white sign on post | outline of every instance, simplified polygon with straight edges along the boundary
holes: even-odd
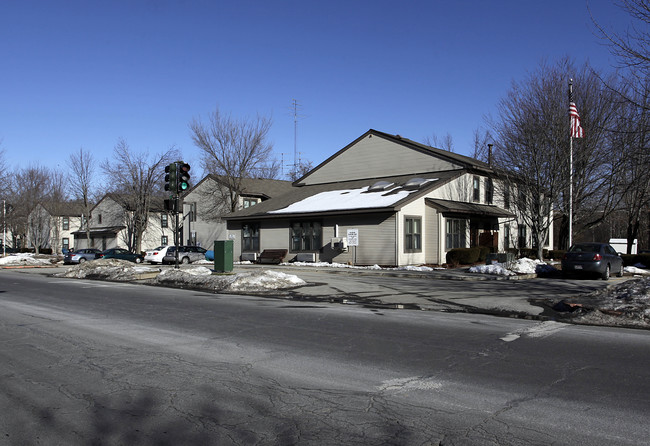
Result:
[[[348,229],[347,232],[347,245],[350,246],[358,246],[359,244],[359,230],[357,229]]]

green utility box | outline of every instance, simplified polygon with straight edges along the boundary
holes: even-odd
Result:
[[[214,241],[214,268],[215,272],[232,272],[233,268],[233,249],[234,245],[233,240],[224,240],[220,241]]]

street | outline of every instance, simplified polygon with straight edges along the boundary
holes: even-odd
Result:
[[[133,284],[64,279],[3,269],[0,273],[0,404],[1,444],[283,444],[447,444],[576,444],[605,445],[646,444],[650,434],[650,335],[647,331],[581,326],[470,314],[396,310],[262,297],[232,296]],[[341,277],[341,289],[352,292],[355,286]],[[506,285],[526,293],[526,284]]]

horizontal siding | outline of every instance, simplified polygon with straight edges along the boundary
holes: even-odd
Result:
[[[436,172],[446,170],[458,169],[459,166],[431,155],[408,148],[375,135],[369,135],[337,156],[303,179],[303,183],[308,185],[380,177],[385,176],[408,175],[414,173]]]

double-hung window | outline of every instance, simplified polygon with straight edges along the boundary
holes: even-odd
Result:
[[[295,252],[306,251],[315,251],[320,249],[322,245],[322,228],[320,222],[312,221],[306,222],[292,222],[290,230],[290,241],[291,251]]]
[[[69,217],[65,216],[63,217],[62,218],[62,230],[69,230],[69,224],[70,222]]]
[[[168,226],[168,214],[164,213],[162,214],[161,215],[161,228],[167,228]]]
[[[480,177],[474,175],[473,180],[473,201],[478,202],[480,202]]]
[[[404,248],[406,252],[417,252],[421,251],[422,247],[421,240],[422,236],[421,225],[421,217],[406,217],[404,227]]]
[[[255,252],[259,251],[260,243],[259,223],[247,223],[242,226],[242,252]]]
[[[466,227],[467,223],[465,219],[446,218],[446,251],[455,248],[466,248]]]

